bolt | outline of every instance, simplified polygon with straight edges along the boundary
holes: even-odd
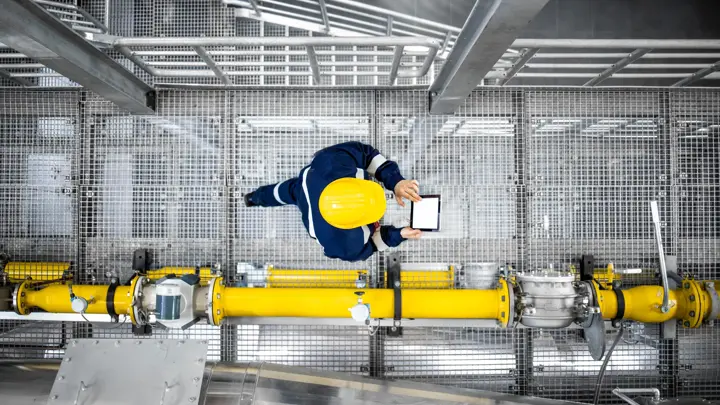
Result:
[[[194,402],[196,399],[196,397],[190,397],[189,400],[189,402]]]
[[[53,395],[52,398],[54,400],[56,400],[60,397],[57,395]]]
[[[218,293],[217,295],[216,293],[216,299],[218,299],[218,301],[221,297],[222,296]]]
[[[69,357],[68,357],[63,360],[66,362],[71,362],[71,358]]]
[[[94,343],[96,345],[100,344],[99,343],[99,340],[95,340]]]
[[[683,325],[686,327],[690,327],[690,323],[689,321],[685,321]]]
[[[58,378],[58,380],[62,381],[63,380],[66,378],[62,375],[61,374]]]
[[[25,297],[25,292],[21,292],[21,297]]]
[[[222,312],[218,309],[216,312],[217,315],[220,315],[221,313]]]
[[[78,342],[77,340],[73,340],[72,344],[74,345],[72,346],[77,346]]]
[[[690,317],[695,317],[695,311],[690,311],[689,314]]]
[[[139,345],[143,342],[139,340],[138,340],[134,343],[137,345]]]
[[[198,358],[197,362],[198,364],[202,364],[204,362],[204,358]]]
[[[695,297],[694,295],[690,295],[689,298],[690,301],[693,302],[694,302],[696,298]]]
[[[200,378],[198,377],[194,377],[193,380],[195,383],[199,382]]]
[[[686,282],[684,285],[685,290],[686,289],[689,289],[690,288],[690,284]]]
[[[394,287],[397,288],[401,287],[400,286],[400,282],[399,281],[395,281],[394,283]]]
[[[393,326],[392,328],[391,326],[391,330],[394,332],[397,331],[397,327]]]

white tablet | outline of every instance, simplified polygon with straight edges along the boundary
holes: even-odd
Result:
[[[440,195],[423,195],[421,201],[416,203],[415,202],[411,203],[411,219],[410,228],[426,231],[440,231],[440,223],[441,201]]]

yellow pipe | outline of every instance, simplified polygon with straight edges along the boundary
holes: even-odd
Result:
[[[683,325],[692,328],[699,327],[710,315],[712,304],[710,295],[706,290],[704,283],[692,280],[684,280],[682,287],[669,291],[668,295],[669,303],[669,310],[664,314],[661,309],[664,292],[662,286],[650,285],[644,285],[622,290],[625,310],[622,318],[646,323],[661,323],[673,319],[683,320]],[[603,318],[610,319],[616,318],[618,314],[618,298],[615,291],[606,289],[601,290],[597,283],[593,282]]]
[[[216,280],[213,289],[213,320],[216,325],[225,317],[284,317],[347,318],[351,316],[349,311],[358,301],[357,291],[363,291],[362,302],[370,305],[370,317],[375,318],[394,318],[394,293],[392,289],[341,289],[297,288],[276,289],[223,287],[222,280]],[[492,319],[496,319],[506,326],[510,313],[508,284],[502,279],[500,288],[493,290],[432,290],[410,289],[402,291],[402,318]]]
[[[170,274],[174,274],[179,277],[188,274],[197,274],[200,278],[202,284],[206,284],[211,279],[216,276],[211,267],[199,267],[199,272],[197,267],[184,267],[169,266],[156,269],[148,270],[146,275],[148,279],[155,281]]]
[[[401,271],[400,276],[401,284],[401,288],[414,289],[446,289],[454,287],[454,271],[452,268],[446,271]],[[385,275],[385,280],[387,280],[387,275]]]
[[[25,282],[19,292],[23,296],[19,297],[20,307],[25,309],[28,313],[31,308],[38,308],[50,313],[73,313],[68,286],[65,284],[52,284],[38,290],[33,290]],[[107,314],[107,305],[106,298],[109,285],[73,285],[72,288],[74,294],[87,300],[89,305],[85,313],[94,314]],[[118,286],[115,292],[114,299],[115,311],[119,314],[126,314],[131,307],[132,301],[131,287],[127,286]]]
[[[367,277],[368,270],[305,270],[283,269],[276,269],[269,266],[267,277],[267,286],[274,288],[294,288],[317,287],[330,288],[328,287],[341,288],[355,288],[358,279],[360,275]]]
[[[30,278],[35,281],[48,281],[61,279],[70,269],[72,263],[66,262],[9,262],[4,266],[4,271],[7,276],[9,281],[14,282],[19,282]]]
[[[318,270],[296,269],[279,269],[269,266],[267,270],[267,287],[278,288],[306,288],[310,287],[323,288],[356,288],[356,282],[360,275],[367,277],[368,270]],[[401,271],[401,288],[408,289],[441,289],[454,287],[454,270],[451,266],[447,271]]]

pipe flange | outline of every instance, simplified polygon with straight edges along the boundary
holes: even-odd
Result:
[[[501,291],[500,314],[498,321],[502,328],[506,328],[510,325],[512,325],[514,321],[515,299],[512,288],[510,288],[509,282],[503,278],[500,278],[498,287]]]
[[[599,307],[600,305],[594,283],[590,281],[580,281],[581,284],[586,291],[588,299],[587,310],[588,311],[593,307]],[[579,324],[584,328],[589,328],[592,324],[594,318],[593,313],[588,312],[581,323]]]
[[[711,298],[711,309],[708,321],[713,321],[717,319],[720,315],[720,297],[715,289],[714,282],[706,282],[706,290],[709,294]]]
[[[131,283],[132,299],[131,306],[131,310],[129,313],[130,319],[132,324],[138,326],[146,325],[148,322],[148,317],[146,312],[142,306],[142,288],[147,282],[147,277],[139,276],[133,279]]]
[[[12,304],[16,313],[20,315],[27,315],[31,312],[26,303],[26,296],[27,282],[24,282],[17,284],[13,291],[12,296]]]
[[[687,328],[697,328],[702,325],[704,308],[703,309],[704,301],[704,296],[701,292],[701,285],[696,281],[687,279],[683,281],[688,311],[687,316],[684,320],[683,325]]]
[[[214,277],[209,283],[207,302],[207,309],[208,323],[213,326],[220,326],[221,322],[224,317],[224,311],[220,303],[221,295],[224,285],[223,277]]]

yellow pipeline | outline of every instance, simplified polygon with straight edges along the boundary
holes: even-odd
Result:
[[[686,327],[699,327],[703,321],[709,317],[712,307],[711,295],[707,292],[704,282],[699,282],[692,280],[684,280],[683,285],[679,288],[669,291],[669,311],[664,314],[661,310],[664,292],[662,286],[649,285],[639,286],[622,290],[625,306],[623,318],[646,323],[661,323],[673,319],[681,319]],[[618,300],[617,295],[613,290],[599,289],[597,284],[593,282],[598,298],[599,306],[604,319],[616,319],[618,312]],[[715,282],[716,287],[720,284]]]
[[[213,295],[213,323],[219,324],[223,317],[285,317],[350,318],[349,308],[357,304],[358,297],[355,293],[358,289],[289,288],[283,289],[243,288],[223,287],[222,280],[215,280]],[[412,289],[402,290],[402,318],[496,319],[506,326],[510,315],[510,300],[508,286],[504,279],[500,281],[500,288],[492,290],[432,290]],[[363,303],[369,304],[371,318],[393,318],[394,302],[394,292],[390,289],[365,289],[362,297]]]
[[[444,271],[400,271],[401,288],[416,289],[446,289],[454,287],[454,270],[452,267],[448,270]],[[385,276],[385,280],[387,280],[387,273]]]
[[[267,287],[280,288],[306,288],[310,287],[325,288],[356,288],[356,282],[361,275],[367,278],[368,270],[313,270],[291,269],[279,269],[269,266],[267,270]],[[454,270],[451,266],[447,271],[401,271],[401,289],[445,289],[454,287]]]
[[[52,284],[38,290],[34,290],[24,282],[19,288],[18,309],[19,314],[27,314],[33,308],[38,308],[50,313],[73,313],[68,286],[64,284]],[[72,289],[74,294],[87,300],[89,305],[86,313],[93,314],[107,314],[107,304],[106,299],[109,285],[73,285]],[[119,314],[126,314],[131,307],[133,299],[130,286],[118,286],[115,291],[114,300],[115,311]]]
[[[355,288],[357,279],[361,275],[367,277],[368,270],[309,270],[279,269],[269,266],[267,277],[267,287],[290,288],[321,287],[326,288],[330,287],[341,288]]]
[[[170,274],[175,274],[177,277],[188,274],[198,274],[202,285],[205,285],[211,279],[216,276],[211,267],[203,267],[199,268],[193,267],[179,267],[170,266],[166,267],[163,267],[159,269],[148,270],[146,275],[148,279],[155,281]]]
[[[69,270],[72,264],[68,262],[8,262],[4,268],[4,272],[7,276],[9,281],[14,282],[19,282],[30,278],[34,281],[41,281],[60,280]]]

